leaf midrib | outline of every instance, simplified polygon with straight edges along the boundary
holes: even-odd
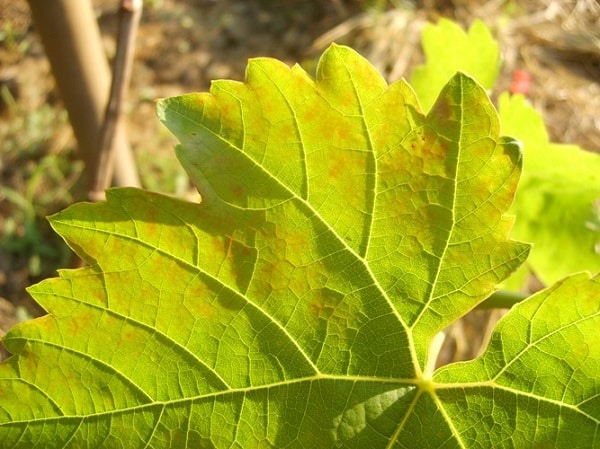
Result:
[[[23,423],[31,424],[37,422],[59,421],[63,419],[91,419],[97,417],[124,414],[150,408],[159,407],[165,408],[182,404],[230,395],[240,394],[280,387],[301,383],[327,380],[349,382],[359,382],[375,384],[397,384],[399,388],[403,386],[413,386],[418,390],[417,395],[430,394],[442,411],[444,403],[440,401],[436,392],[440,390],[457,389],[462,390],[486,387],[502,390],[513,394],[525,396],[540,402],[550,403],[558,407],[567,408],[600,425],[599,420],[579,408],[579,404],[571,404],[502,385],[491,379],[486,381],[450,383],[441,383],[433,382],[433,392],[427,392],[419,387],[421,382],[415,379],[393,378],[383,378],[363,376],[317,374],[316,375],[297,378],[267,384],[236,388],[169,400],[156,401],[118,409],[80,415],[73,414],[24,420],[18,420],[2,423],[0,427]],[[21,379],[6,379],[2,381],[11,380],[23,380]],[[453,422],[449,417],[448,422]]]

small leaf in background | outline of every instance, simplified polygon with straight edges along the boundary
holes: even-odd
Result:
[[[475,79],[487,90],[493,89],[500,69],[500,54],[499,45],[483,22],[475,19],[467,33],[456,22],[441,18],[436,25],[430,23],[426,24],[422,32],[422,45],[426,61],[425,65],[416,67],[411,74],[410,82],[418,97],[424,111],[428,111],[436,99],[439,91],[457,71],[462,71]]]
[[[323,54],[314,80],[299,67],[264,58],[250,61],[246,82],[217,81],[208,93],[164,99],[158,105],[159,117],[179,138],[178,157],[197,185],[204,201],[195,204],[131,188],[108,190],[106,202],[76,205],[50,218],[53,226],[90,267],[63,271],[29,290],[50,315],[14,327],[2,341],[15,356],[0,364],[0,440],[5,448],[312,448],[365,448],[516,447],[591,448],[599,446],[600,401],[599,278],[577,275],[519,304],[501,321],[483,358],[434,370],[439,332],[488,297],[528,256],[529,245],[508,239],[513,220],[505,215],[512,202],[521,170],[521,151],[512,139],[499,137],[499,119],[483,88],[465,74],[456,74],[442,90],[429,115],[422,115],[412,90],[403,80],[388,86],[370,64],[349,48],[333,45]]]
[[[572,273],[585,270],[595,273],[600,271],[600,228],[598,224],[598,205],[600,201],[600,155],[582,149],[575,145],[550,143],[541,115],[531,107],[523,96],[504,93],[499,97],[499,111],[503,132],[519,139],[524,146],[524,166],[515,201],[511,210],[517,218],[511,235],[517,239],[536,243],[526,264],[546,286]]]

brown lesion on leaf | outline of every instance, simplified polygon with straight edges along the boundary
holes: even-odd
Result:
[[[333,317],[339,304],[343,301],[345,295],[340,292],[331,289],[327,287],[322,287],[315,291],[315,295],[308,304],[308,310],[311,316],[321,319],[329,320]]]
[[[243,186],[239,184],[235,184],[237,185],[233,185],[231,189],[232,190],[232,194],[237,198],[242,198],[245,194],[245,190]]]
[[[139,339],[139,333],[134,330],[135,329],[130,328],[128,329],[120,332],[119,335],[119,343],[118,341],[119,346],[124,345],[131,345],[133,341],[134,342]]]
[[[198,297],[197,303],[194,308],[193,313],[194,311],[194,316],[203,318],[204,319],[211,319],[215,317],[217,309],[214,307],[208,304],[202,299]]]
[[[432,113],[434,109],[435,111],[435,115],[443,117],[448,118],[452,115],[452,111],[449,102],[447,98],[440,97],[433,106]]]
[[[328,319],[332,316],[335,309],[331,306],[325,304],[320,300],[315,300],[310,303],[309,307],[310,315],[320,318]]]

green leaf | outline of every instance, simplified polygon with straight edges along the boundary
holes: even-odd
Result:
[[[515,238],[536,243],[527,262],[529,267],[547,286],[571,273],[584,270],[600,272],[600,155],[583,150],[575,145],[565,145],[550,142],[541,115],[528,104],[523,96],[503,94],[499,99],[499,109],[503,131],[521,140],[524,146],[524,167],[515,202],[511,210],[518,217],[511,235]]]
[[[425,111],[429,110],[434,103],[440,90],[457,71],[462,71],[473,77],[485,88],[490,90],[494,87],[500,68],[500,54],[499,45],[483,22],[477,19],[473,22],[467,33],[457,24],[450,20],[441,18],[436,25],[427,23],[423,29],[421,41],[426,61],[425,65],[416,67],[411,74],[410,82],[418,96],[420,103]]]
[[[183,143],[176,152],[203,196],[200,205],[130,188],[107,191],[107,202],[75,205],[51,218],[52,225],[90,267],[60,271],[60,278],[43,281],[29,291],[51,314],[13,328],[2,341],[15,356],[0,364],[0,440],[6,448],[101,447],[308,448],[572,447],[599,447],[600,398],[599,280],[580,275],[521,303],[502,320],[483,358],[433,371],[440,331],[482,301],[527,258],[529,246],[507,239],[513,220],[504,215],[512,201],[520,171],[521,156],[518,144],[498,136],[498,118],[483,89],[466,75],[458,74],[447,84],[428,116],[421,115],[411,88],[401,81],[388,86],[370,64],[347,47],[331,46],[321,58],[315,81],[300,69],[267,58],[250,61],[246,83],[215,81],[209,94],[194,94],[159,101],[159,116]],[[570,308],[558,308],[568,297]]]
[[[552,287],[515,306],[497,325],[486,352],[477,360],[445,366],[437,372],[432,380],[448,386],[438,386],[436,394],[448,416],[461,415],[464,419],[453,421],[454,429],[467,441],[478,441],[476,447],[518,447],[595,448],[600,447],[598,432],[600,425],[600,309],[600,275],[590,281],[588,274],[579,274],[563,280]]]

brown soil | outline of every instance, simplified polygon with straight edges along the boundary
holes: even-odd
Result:
[[[171,140],[155,118],[153,99],[193,91],[207,91],[213,78],[243,79],[247,58],[269,55],[291,64],[298,62],[308,68],[313,67],[315,59],[331,40],[350,45],[360,51],[392,81],[410,72],[412,66],[422,61],[419,44],[419,31],[424,21],[447,16],[466,26],[479,17],[490,26],[501,42],[504,62],[498,89],[507,90],[516,69],[530,72],[533,82],[527,96],[545,118],[552,140],[576,144],[593,151],[600,151],[600,9],[596,0],[528,0],[518,1],[484,0],[438,0],[379,2],[332,0],[288,1],[260,0],[147,0],[137,42],[136,57],[128,108],[129,136],[138,161],[145,171],[142,177],[146,185],[153,189],[152,178],[164,176],[164,165],[174,164]],[[1,185],[22,192],[27,190],[33,168],[43,155],[54,154],[74,164],[74,143],[66,120],[60,120],[61,103],[25,0],[0,0],[0,17],[4,36],[0,43],[0,87],[4,93],[0,98],[2,153],[0,164]],[[63,249],[55,251],[52,257],[40,259],[41,268],[32,270],[31,247],[24,247],[23,252],[0,249],[0,335],[18,320],[41,312],[23,290],[66,263]],[[48,103],[58,118],[49,120],[42,148],[33,155],[18,155],[7,147],[18,147],[25,131],[9,127]],[[93,0],[108,56],[114,53],[115,12],[118,1]],[[45,203],[37,218],[56,211],[73,201],[73,187],[81,170],[72,166],[64,169],[68,188]],[[6,236],[12,217],[19,213],[16,204],[0,194],[0,236]],[[42,238],[51,246],[59,244],[47,227],[37,220]],[[51,179],[40,183],[40,190],[60,189]],[[16,229],[14,235],[25,236],[27,229]],[[379,3],[382,7],[376,12],[367,6]]]

